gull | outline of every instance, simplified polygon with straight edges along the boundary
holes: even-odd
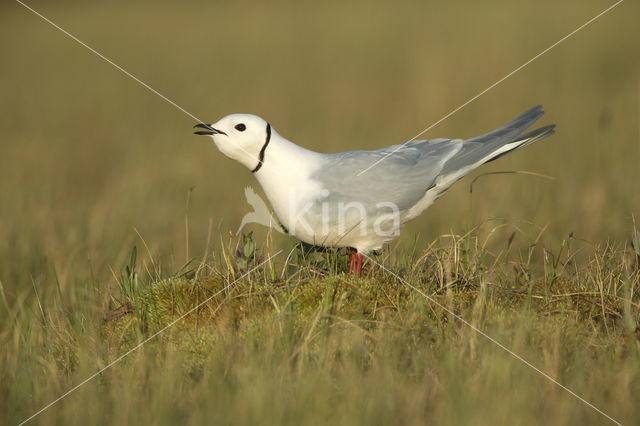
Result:
[[[349,272],[360,276],[363,256],[378,249],[398,235],[402,224],[420,215],[454,183],[473,170],[510,152],[532,144],[554,133],[555,125],[547,125],[525,133],[527,129],[543,115],[542,106],[535,106],[492,132],[466,140],[440,138],[428,140],[416,140],[371,151],[352,151],[329,154],[315,152],[297,145],[277,133],[266,120],[252,114],[231,114],[212,124],[198,123],[194,127],[204,129],[194,133],[211,137],[215,145],[224,155],[241,163],[255,175],[283,229],[305,243],[327,247],[347,247],[355,249],[351,254]]]

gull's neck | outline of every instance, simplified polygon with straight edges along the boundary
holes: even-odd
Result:
[[[309,177],[323,165],[323,155],[303,148],[280,136],[277,132],[273,131],[270,142],[265,152],[263,166],[254,174],[262,187],[272,207],[283,225],[288,227],[288,221],[292,207],[295,211],[296,206],[312,199],[317,198],[322,188],[319,182],[315,181]]]
[[[291,184],[301,179],[305,179],[315,171],[320,166],[322,154],[317,153],[306,149],[299,146],[279,135],[276,131],[272,130],[272,134],[271,139],[264,153],[264,158],[262,167],[254,175],[263,186],[275,181],[280,183],[281,185],[285,183]]]

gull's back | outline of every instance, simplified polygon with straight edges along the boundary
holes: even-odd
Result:
[[[371,151],[355,151],[323,155],[323,164],[310,177],[319,181],[329,191],[328,202],[357,202],[372,210],[378,202],[390,202],[395,204],[407,220],[417,216],[454,183],[472,170],[509,152],[536,142],[554,133],[554,125],[546,126],[525,134],[523,132],[544,114],[540,106],[536,106],[491,132],[468,140],[454,139],[439,139],[415,141]]]

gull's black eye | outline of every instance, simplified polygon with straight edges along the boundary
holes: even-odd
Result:
[[[238,123],[235,127],[236,130],[241,131],[241,132],[246,130],[246,128],[245,124],[241,123],[239,125]]]

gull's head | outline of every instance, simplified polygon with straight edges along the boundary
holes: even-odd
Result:
[[[213,140],[217,147],[224,155],[241,163],[253,171],[261,165],[264,158],[264,154],[263,147],[269,142],[271,135],[271,127],[265,120],[257,116],[249,114],[233,114],[227,116],[212,124],[199,123],[193,127],[204,129],[204,130],[193,132],[196,134],[210,136]]]

